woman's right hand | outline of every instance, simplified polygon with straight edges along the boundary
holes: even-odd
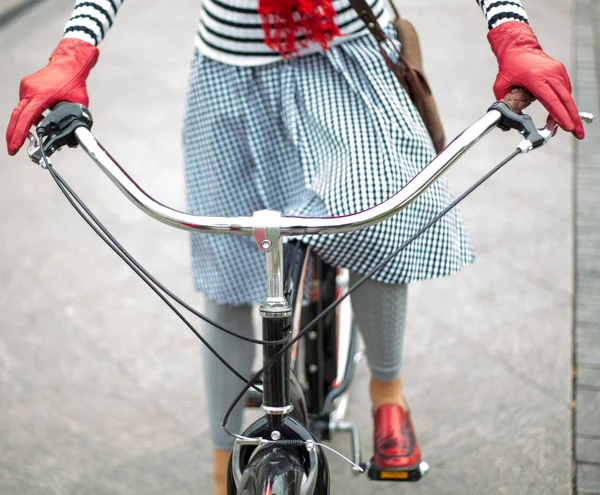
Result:
[[[23,144],[31,126],[40,120],[44,111],[63,101],[67,101],[88,106],[89,102],[86,86],[86,79],[97,61],[99,53],[97,47],[87,42],[74,38],[65,38],[59,44],[50,57],[48,65],[39,71],[23,78],[20,85],[20,102],[12,113],[6,133],[7,146],[9,155],[15,155]]]

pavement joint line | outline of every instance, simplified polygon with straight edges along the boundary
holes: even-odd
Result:
[[[594,321],[590,321],[586,319],[577,319],[576,322],[577,325],[582,327],[583,328],[590,329],[594,330],[596,326],[600,325],[599,324],[599,323]]]
[[[593,332],[600,331],[600,322],[596,321],[581,320],[577,323],[579,323],[581,328],[585,330],[590,330]],[[595,308],[599,306],[600,306],[600,304],[581,304],[581,306],[583,306],[587,308]],[[584,292],[582,291],[580,290],[580,292]]]
[[[86,335],[100,348],[106,352],[108,358],[115,365],[127,376],[144,392],[148,392],[147,387],[128,369],[123,360],[119,359],[106,344],[103,340],[99,339],[94,335],[87,331],[87,325],[77,315],[69,320],[74,326]],[[158,398],[154,397],[152,399],[154,405],[167,417],[172,421],[177,424],[180,433],[184,435],[187,433],[188,427],[181,419],[174,415],[165,408],[162,401]],[[52,300],[54,308],[59,308],[64,304],[54,294],[45,281],[41,279],[34,272],[30,276],[36,280],[39,286],[45,289],[47,299]]]
[[[32,8],[37,6],[45,0],[24,0],[0,15],[0,29],[7,25],[29,11]]]
[[[585,384],[578,384],[576,388],[577,388],[577,390],[589,391],[596,392],[600,392],[600,386],[591,385]]]
[[[490,351],[482,344],[470,337],[461,334],[462,338],[471,345],[481,351],[494,361],[501,365],[510,374],[524,382],[566,408],[571,409],[572,402],[561,397],[550,389],[546,387],[512,365]],[[524,318],[531,313],[537,312],[541,309],[553,306],[559,303],[554,302],[542,307],[534,308],[520,316]],[[439,319],[436,315],[431,315],[432,319],[439,324],[442,324],[451,329],[444,321]],[[494,327],[503,326],[502,322]]]
[[[502,267],[511,270],[515,273],[527,275],[527,279],[533,280],[545,288],[545,289],[559,297],[572,297],[572,294],[568,291],[557,286],[546,279],[540,277],[533,271],[531,271],[526,268],[515,268],[514,262],[511,264],[509,260],[502,255],[502,250],[489,252],[488,255],[502,262]],[[503,263],[509,263],[506,265]]]
[[[580,326],[585,328],[588,329],[595,329],[600,328],[600,322],[579,321]],[[591,292],[594,289],[591,287],[582,287],[580,284],[578,287],[580,290],[580,292],[587,292],[586,289],[590,289]]]
[[[594,440],[600,440],[600,435],[578,433],[574,436],[579,439]]]
[[[571,217],[567,212],[549,205],[540,204],[529,200],[530,196],[524,196],[516,190],[507,185],[495,184],[497,190],[518,201],[536,210],[552,216],[561,221],[570,224],[571,222]]]
[[[577,460],[577,464],[582,465],[597,467],[600,467],[600,462],[593,461]]]
[[[530,387],[534,388],[559,404],[570,410],[571,408],[571,401],[566,400],[556,393],[542,384],[538,382],[525,373],[519,370],[509,363],[494,354],[482,345],[478,343],[473,344],[494,360],[503,366],[507,372],[529,385]]]
[[[107,357],[122,373],[130,378],[144,393],[148,392],[148,388],[128,369],[123,360],[119,359],[106,344],[103,340],[99,339],[94,335],[87,331],[87,325],[76,315],[69,320],[73,326],[81,331],[97,345],[101,349],[105,352]],[[186,435],[188,429],[185,423],[166,409],[160,399],[152,395],[152,402],[163,414],[176,424],[181,434]],[[62,304],[42,280],[38,279],[37,274],[31,274],[32,278],[36,279],[40,287],[44,288],[47,294],[47,298],[53,301],[55,307],[60,308]]]
[[[584,362],[579,362],[578,364],[578,368],[600,370],[600,364],[596,363]]]

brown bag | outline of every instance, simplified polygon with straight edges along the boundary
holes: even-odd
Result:
[[[437,154],[445,147],[445,138],[442,123],[435,102],[428,83],[423,71],[420,42],[414,26],[408,21],[402,18],[391,1],[389,1],[396,16],[393,25],[397,33],[401,46],[401,52],[380,26],[373,12],[365,0],[350,0],[351,4],[377,41],[381,53],[387,65],[394,73],[410,97],[419,112],[430,135]],[[385,46],[395,50],[402,63],[398,65],[391,60]]]

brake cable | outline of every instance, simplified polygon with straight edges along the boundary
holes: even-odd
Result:
[[[241,390],[227,410],[220,427],[227,433],[234,436],[227,428],[227,422],[232,411],[244,395],[260,377],[263,373],[277,362],[289,348],[310,331],[315,325],[336,308],[344,300],[367,280],[384,267],[390,261],[448,213],[511,160],[524,151],[520,148],[518,148],[486,174],[462,194],[400,246],[370,270],[344,293],[341,297],[332,303],[310,322],[291,340],[286,344],[266,363],[252,376],[244,388]]]
[[[102,231],[118,248],[121,251],[131,260],[133,264],[155,283],[160,289],[172,298],[183,307],[199,318],[220,330],[241,340],[260,345],[279,345],[286,342],[289,338],[273,341],[267,341],[243,336],[225,328],[221,325],[198,311],[175,294],[149,273],[110,233],[103,224],[99,221],[76,193],[71,188],[57,171],[53,169],[50,163],[45,161],[45,168],[52,169],[51,173],[56,182],[57,179],[68,190],[70,195]]]
[[[44,164],[63,193],[82,217],[93,229],[161,298],[186,324],[220,361],[245,382],[245,385],[229,407],[223,419],[221,426],[224,431],[234,436],[227,428],[227,422],[233,409],[249,389],[253,387],[258,390],[255,384],[262,374],[273,365],[300,339],[304,336],[320,321],[378,271],[460,203],[500,169],[520,153],[528,151],[544,144],[545,138],[539,133],[528,116],[515,113],[506,103],[497,102],[491,108],[499,111],[504,118],[496,125],[504,130],[517,129],[528,138],[516,150],[492,169],[421,228],[411,237],[369,271],[344,294],[326,308],[302,329],[295,337],[273,342],[268,342],[249,339],[255,343],[275,345],[284,343],[271,359],[264,363],[261,369],[254,373],[250,380],[246,380],[222,358],[175,308],[157,288],[161,289],[181,305],[217,328],[227,331],[194,310],[169,291],[146,271],[115,239],[51,166],[45,152],[46,145],[51,153],[63,145],[74,146],[78,144],[68,137],[81,121],[91,125],[91,116],[84,107],[78,106],[74,115],[65,109],[57,115],[49,117],[47,122],[43,121],[38,127],[38,135],[41,139],[45,134],[46,128],[51,131],[60,129],[64,131],[54,135],[40,145],[39,150]],[[249,340],[231,332],[226,332],[244,340]],[[90,217],[85,216],[79,207]]]
[[[39,148],[41,155],[40,164],[48,169],[61,191],[75,209],[86,222],[130,267],[180,318],[213,354],[231,371],[246,384],[226,411],[221,427],[226,433],[237,438],[244,438],[229,431],[227,424],[231,412],[247,391],[251,388],[262,392],[255,384],[264,372],[278,362],[289,349],[304,336],[320,321],[356,290],[413,242],[465,199],[505,165],[519,154],[527,152],[544,144],[548,138],[541,135],[528,116],[514,112],[508,101],[495,103],[490,109],[497,109],[505,117],[496,125],[504,130],[516,129],[528,138],[520,144],[515,151],[493,168],[400,246],[370,270],[334,302],[326,308],[310,322],[293,338],[288,337],[277,341],[266,341],[244,337],[226,329],[197,311],[171,292],[143,268],[110,233],[62,178],[51,166],[45,152],[46,143],[41,143]],[[217,352],[209,344],[192,326],[165,296],[169,296],[180,305],[216,328],[242,340],[263,345],[285,345],[269,360],[248,381],[239,373]],[[47,144],[51,153],[63,145],[75,146],[77,143],[68,140],[67,135],[71,132],[66,132],[61,135],[51,138]],[[59,122],[51,122],[49,128],[62,126],[72,131],[79,125],[77,116],[67,115],[59,117]],[[556,124],[547,122],[546,130],[549,137],[553,136],[556,131]],[[81,115],[91,123],[91,117],[83,106],[79,108]],[[585,122],[592,122],[593,115],[580,113]],[[38,126],[38,135],[41,139],[46,131]]]
[[[275,341],[267,341],[245,337],[223,327],[196,310],[177,296],[156,279],[119,243],[72,189],[57,171],[51,165],[45,152],[45,147],[41,145],[40,152],[43,163],[61,191],[77,212],[92,229],[163,301],[184,323],[218,360],[222,363],[235,375],[243,381],[245,385],[230,405],[224,416],[221,427],[228,435],[237,436],[227,429],[227,422],[232,411],[248,390],[252,388],[261,393],[262,391],[255,384],[265,371],[278,362],[285,352],[309,332],[320,321],[369,279],[425,232],[465,199],[500,169],[524,150],[518,148],[475,183],[406,241],[365,274],[340,297],[326,308],[310,322],[292,339],[288,338]],[[186,309],[221,331],[248,342],[264,345],[285,345],[248,380],[230,365],[201,335],[167,298],[165,293]],[[39,138],[43,137],[40,131]]]
[[[135,259],[110,233],[60,175],[52,166],[48,160],[43,147],[41,147],[41,155],[45,166],[61,191],[76,211],[92,229],[157,295],[183,322],[219,361],[237,377],[245,383],[249,383],[247,379],[227,362],[206,340],[168,299],[161,291],[162,290],[188,309],[187,305],[167,289],[150,274]],[[215,325],[218,329],[237,337],[242,337],[216,324]],[[252,388],[259,392],[263,392],[252,382],[248,388]],[[267,342],[271,344],[280,344],[288,339],[284,339],[280,341]],[[208,323],[214,324],[211,320],[205,317]],[[194,310],[194,314],[204,316]]]

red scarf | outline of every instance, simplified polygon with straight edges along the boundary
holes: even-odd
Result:
[[[317,42],[323,49],[327,49],[329,42],[336,36],[341,36],[342,34],[332,18],[337,15],[330,0],[259,0],[258,12],[261,17],[263,30],[265,34],[265,42],[269,48],[279,51],[282,56],[298,53],[298,45],[307,46],[309,42]],[[304,40],[297,40],[297,35],[304,35]]]

